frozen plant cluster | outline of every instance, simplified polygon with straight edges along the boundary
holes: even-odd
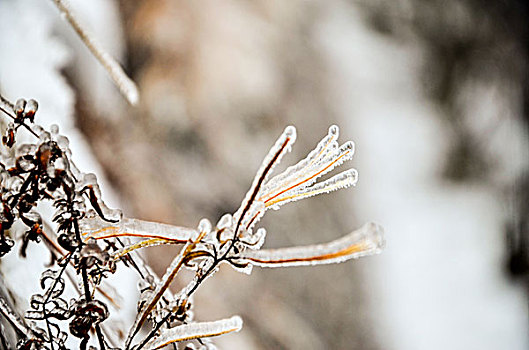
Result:
[[[39,244],[45,247],[50,259],[40,278],[40,290],[30,297],[27,310],[21,310],[14,295],[0,284],[0,313],[5,321],[0,323],[0,343],[3,348],[60,350],[71,348],[77,339],[79,349],[93,348],[97,344],[98,349],[159,349],[169,346],[177,349],[179,343],[187,349],[215,349],[211,337],[239,331],[242,327],[242,319],[238,316],[212,321],[195,321],[193,317],[193,296],[203,282],[217,271],[221,264],[228,264],[238,271],[249,274],[253,267],[284,267],[335,263],[377,253],[384,247],[383,229],[372,222],[335,241],[310,246],[275,249],[261,249],[266,236],[266,229],[254,228],[268,209],[279,209],[283,204],[355,185],[357,180],[357,171],[351,168],[323,181],[317,180],[353,157],[354,143],[338,144],[339,127],[331,126],[328,133],[305,158],[278,175],[272,176],[273,169],[290,150],[296,138],[295,127],[287,127],[266,156],[241,206],[235,213],[223,215],[214,227],[207,219],[201,220],[197,228],[186,228],[122,217],[121,211],[108,208],[105,204],[95,175],[81,172],[73,161],[68,139],[60,133],[56,124],[47,130],[35,123],[38,101],[21,99],[13,103],[0,96],[0,120],[3,126],[0,150],[0,258],[17,250],[20,256],[29,260],[42,259],[33,255],[29,245]],[[137,89],[118,64],[87,31],[71,10],[67,0],[52,1],[132,105],[138,100]],[[114,324],[110,319],[116,296],[109,279],[119,269],[135,271],[139,282],[139,297],[136,316],[129,328]],[[178,246],[175,257],[162,277],[157,276],[139,253],[139,249],[161,244]],[[168,287],[183,269],[192,270],[193,277],[186,286],[174,294]],[[29,143],[23,143],[20,133],[26,133],[33,137]],[[54,209],[51,215],[42,209],[45,202]]]
[[[40,283],[42,291],[31,297],[29,310],[19,316],[8,297],[0,298],[0,312],[17,333],[17,349],[66,349],[66,339],[71,336],[80,339],[80,349],[87,349],[91,337],[95,337],[100,349],[161,349],[168,345],[183,342],[186,348],[215,348],[208,338],[241,330],[242,320],[238,316],[216,321],[200,322],[193,320],[193,295],[201,284],[218,270],[221,264],[228,264],[238,271],[249,274],[253,267],[283,267],[335,263],[380,252],[384,245],[383,230],[379,225],[371,223],[335,241],[310,246],[274,249],[262,249],[267,230],[255,227],[268,208],[279,209],[283,204],[355,185],[358,173],[352,168],[322,181],[317,180],[354,156],[354,143],[338,144],[339,128],[331,125],[328,133],[306,157],[280,174],[272,177],[273,169],[290,150],[296,138],[296,129],[291,126],[287,127],[265,157],[247,194],[236,213],[223,215],[214,227],[207,219],[202,219],[196,229],[180,227],[122,217],[120,210],[111,210],[104,204],[95,175],[82,173],[74,164],[66,136],[60,135],[57,125],[47,131],[33,122],[39,105],[36,101],[19,99],[14,105],[1,97],[0,109],[10,120],[2,139],[0,172],[2,205],[1,209],[0,254],[10,253],[17,241],[19,254],[25,256],[29,244],[43,243],[49,250],[51,266],[42,272]],[[114,302],[102,282],[119,268],[128,268],[137,271],[141,295],[137,306],[138,312],[129,330],[117,330],[104,322],[109,316],[108,303]],[[138,249],[161,244],[179,245],[180,249],[162,277],[156,276],[138,253]],[[195,274],[185,287],[176,293],[170,293],[169,285],[185,267]],[[43,217],[38,211],[38,203],[51,202],[55,210],[53,217]],[[25,130],[34,136],[35,143],[17,144],[17,134]],[[79,296],[67,302],[63,294],[67,285],[75,289]],[[12,340],[1,330],[0,339],[7,348]],[[148,322],[152,326],[140,338],[140,332]]]

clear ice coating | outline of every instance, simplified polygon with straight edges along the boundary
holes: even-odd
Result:
[[[245,259],[254,265],[264,267],[274,267],[303,266],[325,264],[337,263],[352,259],[379,253],[383,249],[385,244],[384,233],[382,226],[374,223],[367,223],[362,227],[339,239],[323,244],[286,248],[254,250],[247,250],[241,253],[241,257]]]
[[[153,222],[128,218],[123,218],[119,223],[110,223],[102,219],[96,215],[89,215],[80,221],[80,228],[85,239],[91,237],[97,239],[102,239],[116,237],[129,237],[152,238],[156,238],[164,240],[184,243],[190,240],[195,240],[198,236],[198,232],[194,229]]]
[[[218,240],[222,242],[232,238],[233,236],[233,229],[234,223],[233,216],[230,214],[224,214],[219,220],[216,226],[216,231],[218,234]],[[212,241],[214,244],[216,239],[216,238],[213,238],[208,241]]]
[[[145,346],[146,349],[160,349],[170,344],[181,341],[217,336],[233,332],[238,332],[242,328],[243,322],[239,316],[233,316],[231,318],[208,322],[199,322],[181,325],[171,328],[162,330],[159,336],[148,342]]]
[[[264,228],[258,228],[255,233],[250,233],[247,231],[242,231],[240,235],[239,234],[240,240],[244,245],[247,249],[248,248],[255,250],[260,249],[261,247],[264,243],[266,236],[266,229]]]
[[[212,226],[211,222],[208,219],[204,218],[200,220],[198,227],[198,231],[201,233],[206,233],[206,234],[211,232]]]

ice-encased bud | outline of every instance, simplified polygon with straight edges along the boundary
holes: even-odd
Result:
[[[59,126],[56,124],[52,124],[50,127],[51,134],[55,136],[59,134]]]
[[[331,135],[337,137],[339,136],[339,127],[336,125],[331,125],[329,128],[328,135]]]
[[[17,147],[16,152],[16,159],[17,167],[24,171],[28,171],[32,170],[35,166],[34,159],[34,155],[36,151],[36,146],[32,144],[24,144]]]
[[[15,104],[14,109],[14,111],[17,116],[18,117],[22,116],[27,103],[28,102],[24,99],[18,99]]]
[[[54,164],[55,171],[59,173],[67,170],[67,166],[68,166],[65,160],[62,157],[55,160]]]
[[[212,228],[212,224],[211,223],[208,219],[204,218],[202,219],[201,219],[197,228],[200,233],[206,232],[204,233],[210,233]]]
[[[216,226],[217,226],[217,231],[218,237],[221,242],[232,238],[233,236],[233,216],[230,214],[226,214],[221,217]]]
[[[36,145],[32,144],[20,144],[16,149],[16,155],[17,157],[29,155],[34,155],[37,149]]]
[[[233,224],[233,216],[230,214],[224,214],[219,220],[216,226],[217,226],[217,229],[227,229],[232,228]]]
[[[44,128],[41,126],[37,124],[36,124],[34,125],[33,125],[31,129],[32,129],[32,130],[35,134],[39,135],[39,139],[40,137],[40,135],[44,132],[45,132]]]
[[[30,99],[27,103],[25,108],[24,111],[25,116],[32,122],[33,122],[35,113],[37,112],[38,108],[38,103],[36,100],[32,99]]]
[[[43,131],[43,132],[39,134],[39,139],[43,142],[47,142],[51,140],[51,136],[49,132],[45,131]]]

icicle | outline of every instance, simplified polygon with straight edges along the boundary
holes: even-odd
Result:
[[[159,336],[146,343],[145,348],[150,349],[160,349],[170,344],[177,342],[209,337],[217,336],[233,332],[239,332],[243,324],[242,319],[238,316],[233,316],[232,318],[209,322],[200,322],[182,325],[167,329],[162,330]]]
[[[380,225],[373,223],[368,223],[361,228],[339,239],[328,243],[308,246],[287,248],[258,250],[247,250],[241,253],[241,257],[246,259],[252,264],[263,267],[276,267],[303,266],[336,263],[348,260],[379,253],[383,248],[385,243],[383,233],[383,229]]]

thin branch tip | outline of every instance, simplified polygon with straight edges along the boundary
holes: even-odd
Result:
[[[101,44],[85,27],[79,20],[78,17],[72,9],[69,0],[52,0],[63,16],[75,31],[86,46],[105,69],[110,77],[121,93],[132,106],[136,106],[139,101],[139,91],[136,84],[134,82],[124,71],[120,64],[105,50]]]

